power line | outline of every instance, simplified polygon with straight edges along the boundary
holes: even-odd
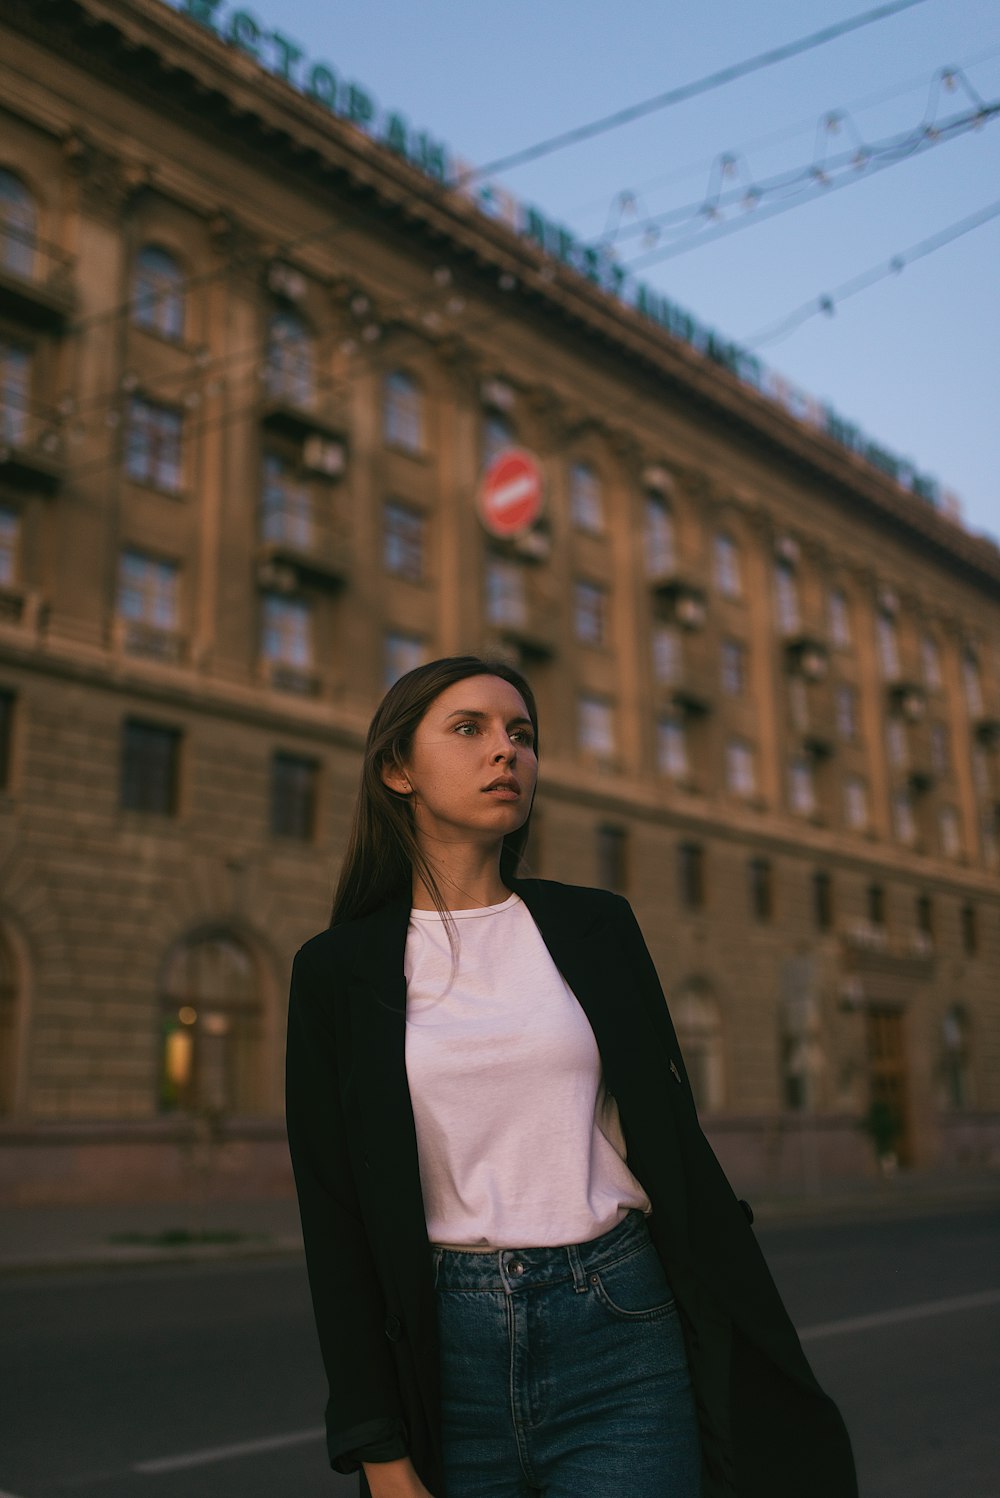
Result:
[[[826,44],[844,35],[921,4],[925,0],[892,0],[869,11],[822,29],[796,41],[776,47],[618,111],[491,161],[459,177],[454,185],[461,186],[483,176],[494,176],[518,166],[620,127],[635,120],[722,87],[745,76]]]
[[[616,194],[609,205],[606,196],[595,198],[569,211],[569,219],[607,207],[611,213],[620,198],[627,193],[636,198],[639,192],[653,191],[701,172],[708,172],[719,158],[717,154],[653,177],[641,179],[632,186]],[[825,115],[861,111],[902,96],[927,83],[927,74],[921,73],[889,88],[851,100],[830,110],[823,111]],[[784,126],[727,149],[726,154],[730,156],[740,155],[790,139],[816,123],[816,117],[811,115],[793,124]],[[938,69],[934,76],[964,70],[991,59],[1000,53],[1000,46],[995,45],[948,67]]]
[[[819,314],[833,316],[839,304],[891,275],[899,275],[907,265],[931,254],[980,227],[1000,215],[1000,199],[980,211],[963,219],[893,255],[889,260],[869,269],[842,283],[831,292],[822,294],[805,303],[778,321],[748,338],[740,340],[741,347],[751,350],[786,338],[807,320]]]
[[[853,167],[837,179],[830,175],[834,162],[828,162],[825,172],[814,176],[816,188],[806,201],[811,202],[858,181],[865,180],[952,138],[995,120],[1000,112],[1000,101],[994,101],[982,108],[944,123],[932,134],[915,135],[885,149],[883,160],[869,158],[855,170],[851,162],[838,159],[836,164]],[[800,198],[762,208],[756,205],[741,218],[718,222],[718,209],[722,204],[732,202],[735,196],[746,196],[746,188],[739,188],[736,194],[720,195],[707,220],[709,226],[667,246],[652,250],[627,262],[624,267],[631,273],[765,221],[800,205]],[[774,189],[788,188],[788,182],[780,179]],[[703,203],[698,211],[704,213]]]

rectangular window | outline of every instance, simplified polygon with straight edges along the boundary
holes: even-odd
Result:
[[[835,647],[843,649],[849,647],[851,640],[850,615],[846,594],[841,589],[832,589],[828,597],[828,623],[831,642]]]
[[[621,893],[625,892],[627,884],[627,829],[619,825],[603,824],[596,829],[597,885]]]
[[[757,857],[750,859],[748,865],[751,912],[755,920],[762,923],[769,922],[773,915],[773,889],[772,868],[769,859]]]
[[[886,680],[896,680],[900,671],[897,632],[894,617],[883,612],[879,612],[876,621],[878,651],[882,674]]]
[[[126,550],[120,555],[118,586],[118,613],[121,618],[154,630],[173,632],[178,628],[178,596],[179,568],[175,563],[158,559],[136,550]]]
[[[926,894],[922,894],[917,897],[915,908],[917,930],[924,936],[932,941],[934,937],[934,911],[932,897]]]
[[[800,619],[797,580],[792,564],[780,558],[775,567],[774,576],[776,617],[779,629],[785,635],[793,634],[798,631]]]
[[[310,606],[302,600],[266,593],[262,599],[262,619],[261,654],[266,661],[304,671],[310,670],[313,662],[312,627]]]
[[[853,830],[868,830],[868,802],[866,781],[856,776],[848,776],[844,782],[844,811],[846,824]]]
[[[801,815],[811,815],[816,809],[816,801],[812,765],[807,759],[797,759],[792,761],[789,770],[790,799],[792,810]]]
[[[884,928],[886,921],[886,907],[884,887],[874,882],[867,888],[867,917],[870,924],[878,928]]]
[[[570,509],[573,522],[576,527],[592,534],[601,534],[604,525],[602,493],[600,479],[595,470],[587,464],[577,463],[571,466],[569,478],[570,494]]]
[[[129,401],[125,441],[125,469],[131,479],[176,493],[181,488],[182,414],[180,409],[134,395]]]
[[[970,904],[964,904],[961,909],[961,922],[962,944],[963,950],[966,955],[975,956],[978,950],[978,939],[977,916],[976,908]]]
[[[983,704],[980,673],[977,657],[972,651],[966,651],[962,658],[962,680],[967,710],[972,717],[977,717],[981,715],[983,710]]]
[[[676,540],[673,516],[669,507],[659,495],[647,494],[645,500],[645,523],[644,546],[647,574],[652,577],[668,575],[676,568]]]
[[[15,586],[18,580],[20,569],[20,544],[21,520],[18,511],[3,505],[0,509],[0,586]]]
[[[13,692],[0,688],[0,790],[6,790],[10,787],[14,710],[15,697]]]
[[[181,733],[175,729],[129,718],[123,727],[121,775],[121,806],[126,809],[171,816],[176,815],[178,804],[178,780]]]
[[[737,598],[742,594],[739,550],[733,539],[726,532],[717,532],[714,537],[713,544],[714,576],[717,589],[724,597]]]
[[[689,768],[685,728],[682,719],[667,718],[657,721],[657,767],[660,772],[673,778],[682,778],[687,776]]]
[[[527,624],[527,594],[525,568],[521,563],[495,556],[487,559],[485,579],[485,606],[487,622],[495,625],[518,627]]]
[[[958,857],[961,852],[961,845],[960,826],[958,812],[954,806],[945,806],[940,809],[939,816],[939,833],[942,852],[948,857]]]
[[[394,371],[386,377],[384,388],[383,433],[385,442],[411,453],[420,453],[423,445],[423,399],[421,387],[414,377],[403,371]]]
[[[26,347],[5,340],[0,342],[0,441],[17,446],[26,442],[28,433],[28,419],[30,407],[31,367],[31,353]]]
[[[895,768],[903,768],[907,765],[909,757],[906,727],[904,723],[896,717],[887,722],[886,735],[889,764]]]
[[[683,905],[689,908],[701,908],[705,902],[704,849],[699,843],[684,842],[678,845],[678,874],[680,898]]]
[[[602,585],[578,579],[575,585],[574,608],[575,634],[579,641],[599,648],[607,643],[608,629],[608,590]]]
[[[426,642],[423,638],[402,632],[393,631],[386,634],[385,639],[383,685],[386,689],[407,672],[425,663],[428,658]]]
[[[424,572],[425,519],[422,513],[394,500],[388,500],[383,506],[383,565],[388,572],[412,581],[420,581]]]
[[[897,840],[905,845],[912,845],[916,839],[916,825],[912,797],[908,791],[900,789],[894,792],[892,799],[893,821]]]
[[[831,930],[833,923],[833,898],[832,877],[827,870],[816,870],[813,875],[813,909],[816,928],[821,931]]]
[[[662,684],[670,684],[677,681],[682,668],[682,646],[679,633],[674,627],[663,623],[658,623],[653,626],[652,645],[653,675],[656,681]]]
[[[271,766],[271,831],[273,835],[308,842],[314,840],[315,830],[319,765],[315,760],[279,751],[273,755]]]
[[[578,740],[580,749],[585,753],[605,758],[613,757],[615,750],[615,740],[613,710],[611,705],[607,700],[583,694],[578,700]]]
[[[730,639],[722,641],[721,654],[721,680],[723,689],[728,695],[739,696],[744,694],[746,683],[746,652],[742,642]]]
[[[921,655],[925,685],[930,690],[940,689],[942,682],[940,654],[938,644],[933,636],[924,633],[921,639]]]
[[[947,723],[936,721],[930,725],[930,752],[931,764],[935,774],[944,775],[948,773],[950,766],[949,739]]]
[[[260,536],[263,541],[279,543],[307,551],[314,545],[312,503],[307,485],[299,481],[292,466],[287,460],[275,453],[265,453],[263,460],[263,480],[261,497]]]
[[[729,790],[740,796],[752,796],[756,790],[755,763],[753,746],[744,740],[736,738],[729,740],[726,745],[726,783]]]
[[[836,687],[835,704],[836,720],[838,737],[845,742],[857,742],[858,732],[857,692],[852,685],[841,683]]]

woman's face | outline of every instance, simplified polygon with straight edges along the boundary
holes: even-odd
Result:
[[[417,834],[425,841],[498,841],[524,823],[530,810],[537,774],[534,734],[526,706],[517,688],[502,678],[486,674],[466,678],[442,690],[418,725],[403,771],[387,767],[382,776],[389,787],[411,797]]]

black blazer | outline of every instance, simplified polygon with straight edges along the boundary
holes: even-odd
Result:
[[[403,899],[313,937],[297,953],[292,972],[287,1049],[287,1124],[316,1322],[330,1391],[326,1414],[329,1460],[341,1470],[353,1470],[351,1450],[402,1431],[414,1465],[434,1498],[445,1498],[440,1445],[439,1361],[435,1305],[414,1125],[405,1067],[405,983],[403,966],[410,900]],[[512,881],[595,1032],[608,1089],[617,1099],[631,1167],[652,1201],[650,1230],[680,1308],[702,1432],[704,1498],[856,1498],[857,1487],[849,1440],[836,1406],[819,1389],[742,1210],[699,1126],[678,1043],[652,960],[627,901],[608,892],[531,879]]]

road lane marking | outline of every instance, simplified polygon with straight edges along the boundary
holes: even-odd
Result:
[[[799,1335],[801,1342],[817,1340],[833,1336],[865,1331],[880,1327],[909,1322],[929,1317],[1000,1304],[1000,1288],[979,1293],[928,1302],[817,1325],[800,1330]]]
[[[297,1445],[321,1439],[326,1434],[323,1426],[317,1426],[310,1429],[213,1448],[208,1448],[189,1453],[134,1463],[131,1470],[146,1475],[156,1475]]]

